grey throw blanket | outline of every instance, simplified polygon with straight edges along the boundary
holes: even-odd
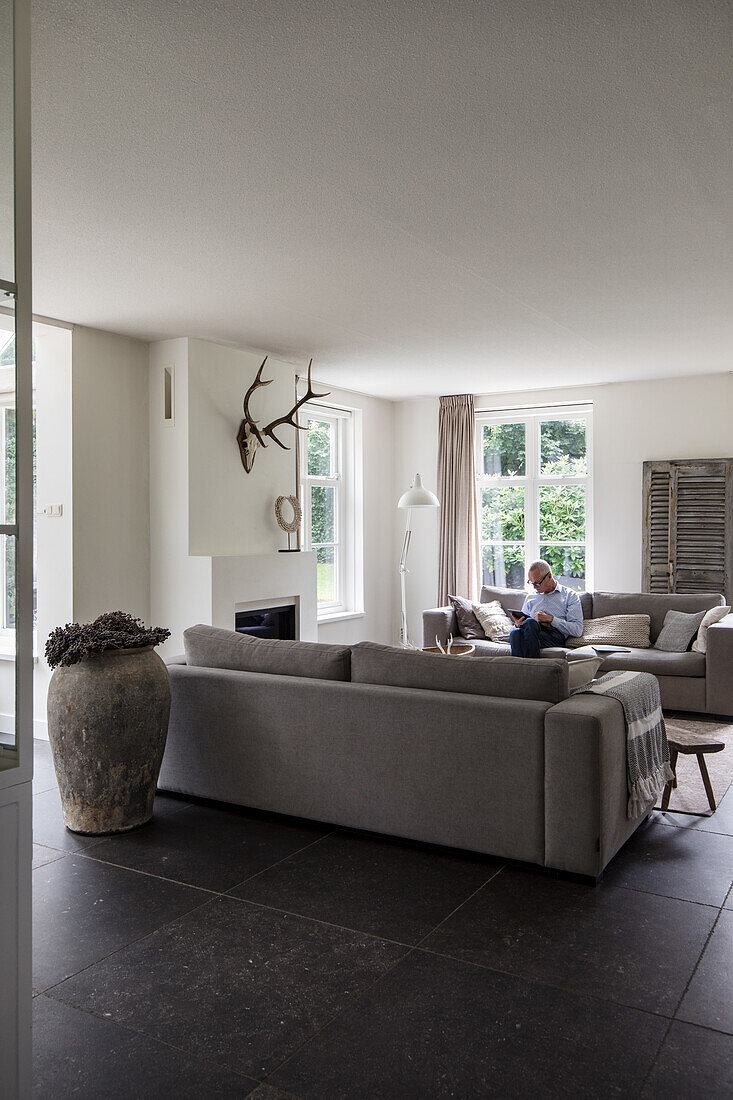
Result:
[[[654,675],[643,672],[618,671],[610,672],[575,690],[571,694],[591,693],[609,696],[620,701],[624,711],[627,730],[627,782],[628,792],[627,817],[632,819],[643,814],[663,791],[667,782],[673,778],[658,681]]]

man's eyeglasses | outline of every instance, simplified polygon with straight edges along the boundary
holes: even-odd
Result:
[[[550,574],[551,571],[549,571],[538,581],[532,581],[528,577],[528,583],[532,585],[534,588],[538,589],[544,582]]]

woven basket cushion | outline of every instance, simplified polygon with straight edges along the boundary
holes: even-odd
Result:
[[[481,626],[486,637],[493,641],[505,641],[514,625],[503,609],[499,601],[492,601],[484,604],[473,603],[473,611]]]
[[[583,634],[578,638],[567,637],[566,645],[573,648],[586,645],[615,645],[636,648],[650,648],[650,616],[646,614],[630,614],[628,615],[617,615],[585,620]]]

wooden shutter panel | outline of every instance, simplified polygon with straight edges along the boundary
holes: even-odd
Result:
[[[729,600],[733,578],[733,459],[717,460],[654,462],[644,462],[645,523],[644,528],[644,589],[653,592],[721,592]]]
[[[731,514],[730,475],[733,463],[708,461],[699,463],[679,463],[672,470],[672,514],[670,518],[670,539],[674,571],[672,592],[721,592],[728,596],[730,584],[730,568],[729,563],[731,544],[730,518]]]
[[[671,591],[670,515],[671,491],[671,464],[667,462],[644,462],[644,547],[643,556],[644,568],[643,587],[644,591],[665,593]]]

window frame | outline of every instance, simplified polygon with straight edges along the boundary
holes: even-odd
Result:
[[[527,568],[532,561],[541,557],[540,520],[540,489],[547,485],[579,485],[585,488],[585,567],[584,591],[593,591],[593,404],[585,404],[518,409],[484,410],[477,413],[475,419],[475,449],[476,491],[479,537],[479,591],[483,585],[483,546],[497,543],[482,538],[482,490],[489,488],[524,487],[525,499],[524,513],[525,519],[524,541],[507,539],[502,545],[523,545],[525,562],[523,590],[529,590],[526,579]],[[541,427],[543,423],[557,420],[586,420],[586,475],[549,475],[541,473]],[[487,425],[491,426],[524,423],[525,449],[525,474],[521,476],[486,475],[483,471],[483,428]],[[546,540],[544,545],[563,546],[581,546],[580,540]]]
[[[302,508],[301,543],[303,550],[334,546],[334,600],[316,602],[318,623],[363,613],[362,536],[362,484],[359,410],[312,400],[299,409],[299,423],[305,425],[310,418],[332,425],[331,468],[329,475],[309,475],[308,470],[308,431],[300,431],[299,486]],[[334,542],[314,544],[311,538],[311,488],[318,485],[334,488]]]
[[[0,649],[4,652],[14,649],[15,623],[8,624],[7,560],[6,551],[8,545],[4,543],[0,555]],[[15,410],[15,392],[5,391],[0,391],[0,511],[7,520],[6,509],[7,505],[6,498],[7,491],[5,454],[6,448],[6,414],[8,410]]]

